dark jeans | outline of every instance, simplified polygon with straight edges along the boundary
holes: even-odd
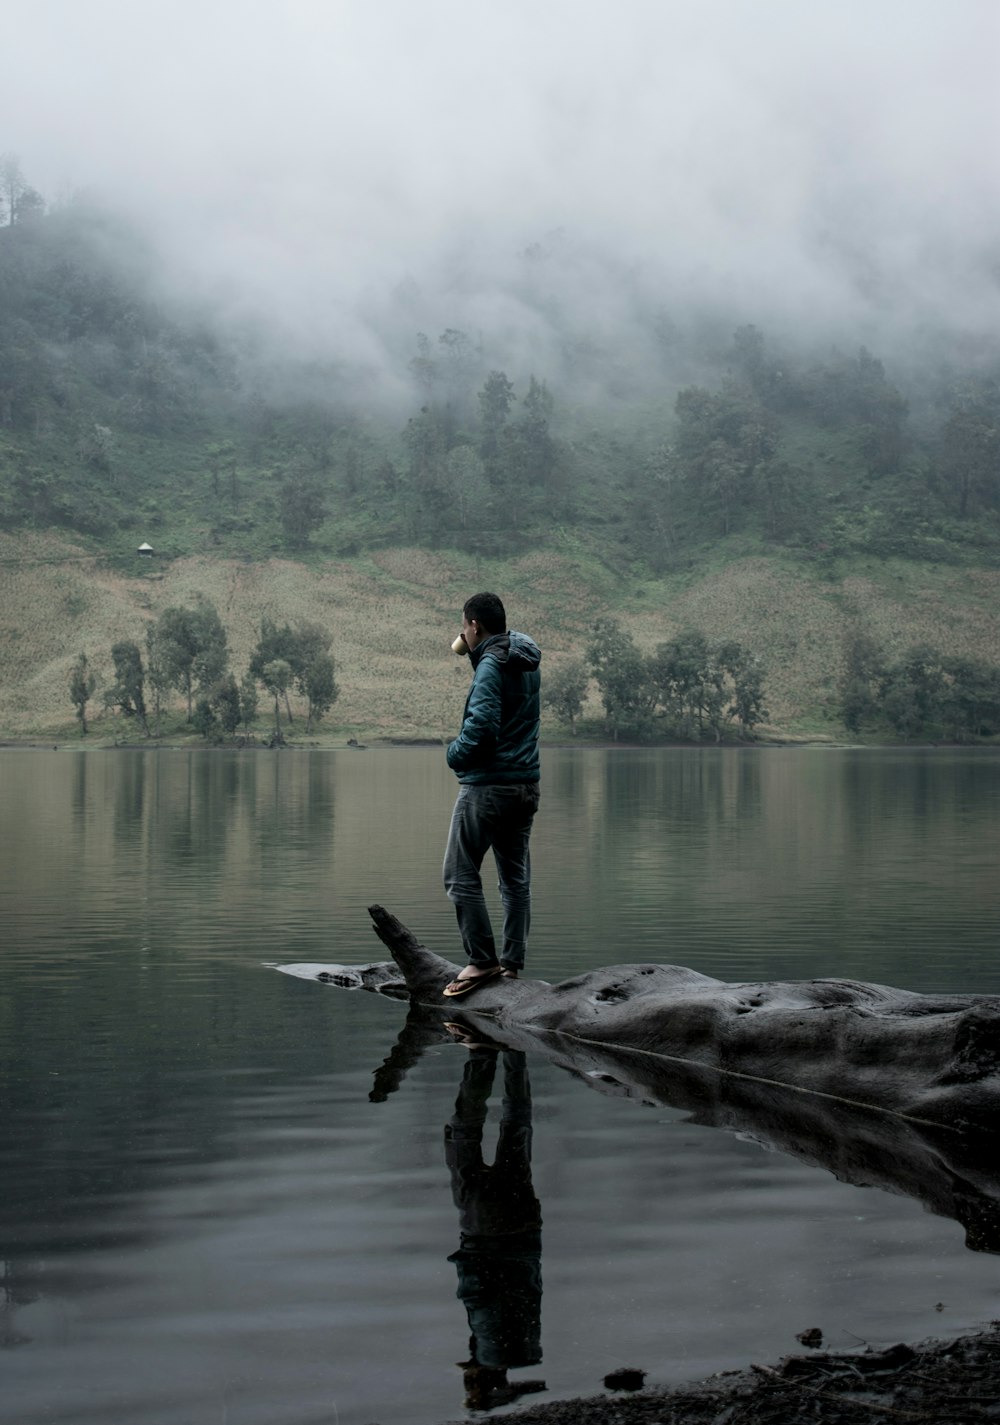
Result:
[[[444,886],[455,906],[460,934],[470,963],[480,968],[496,965],[498,957],[479,872],[488,849],[493,851],[504,912],[502,962],[516,971],[523,967],[530,920],[530,864],[529,841],[532,821],[539,804],[539,785],[535,783],[507,785],[462,785],[453,812],[443,866]]]

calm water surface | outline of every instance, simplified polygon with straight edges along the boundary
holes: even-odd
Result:
[[[296,754],[0,752],[0,1150],[3,1169],[0,1421],[150,1425],[298,1425],[432,1422],[460,1416],[468,1328],[450,1257],[459,1235],[442,1140],[468,1053],[433,1039],[384,1101],[370,1101],[373,1078],[404,1026],[403,1004],[278,975],[264,962],[382,959],[364,909],[373,900],[391,907],[434,949],[454,957],[457,938],[438,872],[455,785],[437,749]],[[542,809],[536,824],[532,972],[551,981],[603,963],[664,960],[731,980],[848,975],[916,989],[998,992],[1000,757],[995,752],[770,750],[547,751]],[[518,1374],[546,1380],[550,1396],[594,1392],[611,1369],[639,1365],[653,1382],[678,1381],[796,1350],[796,1332],[818,1325],[834,1347],[952,1333],[999,1314],[997,1257],[965,1248],[963,1228],[907,1198],[856,1187],[756,1142],[687,1122],[685,1113],[611,1099],[529,1055],[534,1125],[533,1183],[543,1211],[542,1364]]]

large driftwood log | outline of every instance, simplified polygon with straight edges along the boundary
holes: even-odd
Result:
[[[286,965],[284,972],[410,998],[412,1018],[419,1015],[422,1035],[442,1035],[441,1020],[459,1021],[502,1045],[541,1054],[599,1091],[686,1110],[696,1122],[743,1132],[853,1182],[916,1196],[932,1210],[963,1222],[970,1248],[1000,1251],[1000,998],[968,995],[928,996],[845,979],[732,985],[677,966],[625,965],[593,971],[555,985],[533,980],[496,981],[457,1001],[442,998],[441,990],[460,968],[426,949],[395,917],[376,905],[370,909],[375,930],[395,962],[358,966]]]
[[[401,922],[379,906],[371,906],[373,928],[392,955],[411,1000],[490,1020],[496,1030],[516,1029],[558,1035],[579,1044],[624,1049],[654,1057],[661,1065],[674,1061],[845,1103],[878,1109],[951,1127],[1000,1130],[1000,997],[965,995],[930,996],[857,981],[836,979],[740,984],[726,983],[679,966],[640,964],[593,970],[555,985],[529,979],[494,981],[459,1001],[442,999],[442,989],[460,968],[423,947]],[[400,990],[399,981],[387,976],[381,987]]]

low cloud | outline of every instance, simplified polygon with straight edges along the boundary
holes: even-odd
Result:
[[[812,8],[791,0],[630,0],[625,5],[574,0],[427,0],[171,1],[15,0],[8,6],[0,147],[18,152],[28,178],[50,197],[85,187],[130,213],[155,237],[177,288],[242,317],[263,318],[287,349],[397,372],[412,331],[459,325],[531,360],[556,359],[547,311],[575,312],[597,342],[628,330],[638,311],[708,308],[782,329],[855,333],[886,344],[929,326],[983,334],[997,329],[1000,187],[993,157],[1000,12],[991,0],[893,0]]]

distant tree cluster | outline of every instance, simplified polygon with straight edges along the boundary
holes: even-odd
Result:
[[[266,617],[261,623],[260,636],[250,659],[249,672],[274,699],[275,734],[281,736],[280,708],[283,701],[289,724],[294,721],[288,695],[289,688],[294,686],[307,701],[307,732],[329,709],[339,695],[331,653],[332,639],[323,628],[315,623],[301,622],[294,628],[287,623],[280,626]]]
[[[847,641],[845,669],[840,688],[840,714],[845,727],[854,734],[888,728],[903,740],[919,737],[968,743],[1000,733],[1000,667],[973,658],[942,654],[925,646],[915,646],[899,659],[889,660],[870,636],[858,632]]]
[[[621,735],[642,739],[653,735],[687,741],[720,740],[734,725],[746,739],[764,718],[764,671],[760,661],[737,641],[710,641],[699,631],[689,631],[657,646],[653,654],[643,654],[617,619],[603,618],[595,623],[586,651],[586,662],[571,660],[543,681],[543,702],[574,731],[583,706],[591,675],[596,682],[604,708],[606,728],[616,740]]]
[[[482,357],[464,332],[448,330],[439,338],[439,354],[435,356],[428,337],[417,335],[418,354],[410,366],[424,400],[419,413],[411,418],[403,434],[406,458],[400,483],[411,536],[437,544],[450,536],[467,547],[491,551],[518,542],[526,527],[541,515],[551,515],[561,502],[560,449],[550,430],[555,402],[545,383],[531,375],[518,412],[516,388],[503,370],[488,371],[473,400],[474,385],[482,370]]]
[[[640,544],[652,554],[651,537],[660,544],[659,564],[667,561],[680,545],[697,538],[725,536],[738,529],[755,526],[773,541],[817,543],[827,534],[823,497],[839,492],[848,506],[850,502],[843,475],[830,485],[829,472],[817,470],[815,461],[784,453],[787,425],[807,421],[811,430],[849,433],[851,450],[843,450],[853,481],[899,474],[906,448],[904,430],[907,402],[887,378],[882,363],[862,347],[855,358],[835,354],[829,361],[806,367],[768,356],[763,335],[754,325],[736,330],[728,360],[728,372],[717,391],[690,385],[676,395],[673,437],[648,459],[633,482],[636,517],[641,521]]]
[[[274,699],[274,739],[283,740],[281,709],[283,703],[288,724],[294,721],[289,693],[293,687],[307,702],[306,730],[310,732],[339,697],[330,634],[318,624],[303,621],[294,626],[265,618],[241,682],[229,669],[228,638],[215,606],[200,596],[193,607],[171,606],[147,629],[144,649],[135,640],[121,640],[112,646],[113,684],[104,693],[105,706],[136,722],[145,736],[159,735],[169,693],[179,693],[185,701],[187,722],[209,742],[234,738],[241,725],[249,736],[258,714],[260,687]],[[87,731],[86,711],[97,684],[85,654],[81,654],[70,674],[70,696],[84,735]]]
[[[330,635],[321,625],[306,621],[280,624],[265,616],[241,681],[230,669],[227,634],[212,602],[200,596],[191,607],[168,606],[148,629],[144,643],[122,639],[112,646],[113,681],[102,696],[105,707],[136,723],[146,737],[160,736],[171,692],[184,700],[187,724],[211,743],[235,738],[240,728],[250,737],[258,716],[262,691],[272,708],[272,741],[283,742],[285,726],[295,723],[290,694],[293,690],[306,700],[305,731],[310,732],[339,698]],[[606,617],[595,624],[584,656],[561,663],[543,679],[542,701],[574,734],[593,678],[603,702],[606,728],[612,736],[718,742],[734,728],[746,739],[764,718],[764,672],[760,661],[737,641],[711,641],[698,631],[685,632],[644,656],[618,620]],[[69,694],[84,735],[88,732],[87,709],[98,684],[85,653],[80,654],[69,675]]]

